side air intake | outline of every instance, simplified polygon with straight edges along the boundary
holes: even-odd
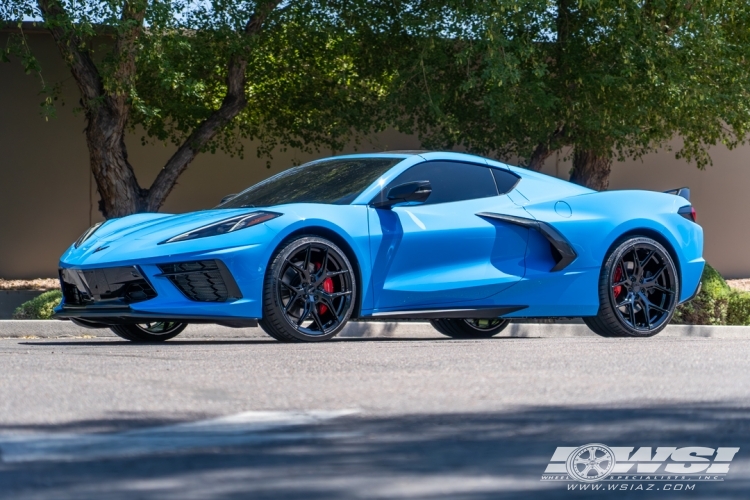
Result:
[[[159,275],[166,277],[190,300],[201,302],[221,302],[241,298],[241,293],[234,279],[225,264],[218,260],[198,261],[158,265],[163,274]]]

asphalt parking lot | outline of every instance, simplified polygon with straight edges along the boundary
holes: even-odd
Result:
[[[180,337],[161,345],[137,345],[109,337],[0,340],[0,497],[17,499],[248,498],[569,498],[584,497],[645,498],[747,498],[750,493],[750,335],[709,338],[660,336],[650,339],[604,339],[592,336],[556,337],[539,329],[536,336],[460,341],[434,335],[344,338],[321,344],[279,344],[254,329],[220,338]],[[612,446],[740,447],[724,482],[698,482],[691,491],[615,491],[608,494],[567,490],[566,484],[539,480],[556,447],[600,443]]]

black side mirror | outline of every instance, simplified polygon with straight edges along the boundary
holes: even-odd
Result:
[[[388,190],[386,200],[375,202],[370,205],[376,208],[390,208],[394,205],[407,202],[425,202],[432,193],[430,181],[415,181],[402,184],[393,187]]]
[[[238,195],[236,194],[230,194],[225,196],[221,199],[220,204],[222,204],[236,197]]]

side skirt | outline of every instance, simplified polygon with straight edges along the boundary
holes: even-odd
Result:
[[[444,319],[448,318],[465,319],[488,319],[497,318],[527,308],[528,306],[519,305],[517,306],[509,306],[482,308],[454,308],[432,309],[401,311],[376,312],[369,316],[373,318],[381,319]],[[360,319],[366,319],[365,316]]]

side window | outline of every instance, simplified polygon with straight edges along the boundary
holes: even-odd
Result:
[[[495,168],[492,168],[491,171],[496,183],[497,189],[499,194],[505,194],[509,192],[517,185],[520,180],[518,176],[508,171]]]
[[[424,204],[434,204],[497,196],[498,192],[490,168],[483,166],[467,163],[444,161],[431,161],[418,164],[410,168],[401,174],[390,183],[388,188],[409,182],[424,180],[431,181],[432,193]]]

